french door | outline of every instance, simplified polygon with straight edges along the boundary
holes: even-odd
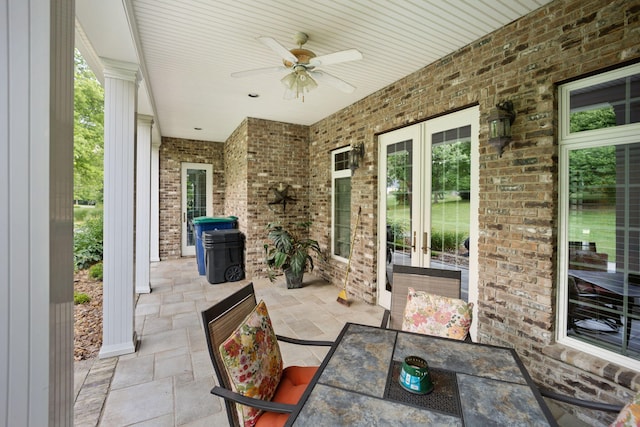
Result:
[[[463,279],[462,292],[463,300],[474,301],[477,290],[477,255],[475,249],[477,240],[478,184],[478,139],[479,107],[473,107],[421,123],[379,135],[379,207],[378,300],[380,305],[389,308],[393,283],[392,271],[394,264],[461,270]]]
[[[182,256],[196,255],[195,243],[196,245],[196,237],[193,223],[193,219],[202,216],[211,216],[213,213],[213,202],[212,198],[213,190],[213,167],[209,164],[187,163],[182,163],[181,172],[182,217],[181,219],[182,231]]]

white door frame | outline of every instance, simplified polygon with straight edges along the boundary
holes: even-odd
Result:
[[[470,235],[471,249],[469,259],[469,302],[474,302],[474,315],[477,315],[478,281],[477,243],[478,235],[479,177],[479,107],[476,106],[378,136],[379,168],[378,195],[379,199],[378,226],[378,304],[386,308],[390,308],[391,293],[386,290],[386,184],[386,144],[410,139],[414,141],[412,148],[413,152],[412,203],[412,231],[425,228],[425,224],[430,224],[430,194],[426,194],[431,184],[430,165],[431,161],[430,134],[467,125],[471,125],[471,164]],[[427,242],[423,242],[424,233],[417,233],[415,237],[416,252],[412,252],[411,265],[428,267],[430,262],[430,254],[420,250]],[[473,337],[478,326],[474,323],[471,328]]]
[[[187,199],[187,170],[204,170],[206,173],[206,215],[209,216],[213,215],[213,167],[211,164],[182,162],[181,165],[181,252],[182,256],[192,256],[196,254],[195,245],[188,245]]]

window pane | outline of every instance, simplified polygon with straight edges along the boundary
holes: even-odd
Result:
[[[206,215],[206,171],[199,169],[187,169],[186,198],[187,208],[186,206],[187,223],[189,224],[187,232],[187,246],[194,246],[196,241],[195,230],[192,225],[192,220],[195,218]]]
[[[440,268],[468,267],[468,244],[470,216],[470,196],[471,156],[470,125],[432,134],[432,160],[431,169],[432,173],[431,222],[431,258],[441,261],[443,265],[437,264]]]
[[[640,307],[635,306],[640,303],[640,172],[636,165],[640,164],[640,143],[573,150],[569,154],[569,205],[568,210],[569,260],[568,283],[569,289],[567,335],[640,360]]]
[[[386,212],[387,260],[388,264],[411,265],[411,250],[410,233],[412,229],[412,211],[411,213],[413,190],[412,176],[413,152],[413,140],[406,140],[387,146],[386,166],[387,174],[386,179],[387,191]]]
[[[616,79],[570,92],[570,133],[604,128],[640,122],[640,74]]]
[[[334,171],[340,171],[345,170],[349,168],[349,151],[344,151],[346,152],[337,153],[335,154]]]
[[[335,180],[334,207],[334,254],[346,258],[349,256],[350,244],[351,188],[351,178],[339,178]]]

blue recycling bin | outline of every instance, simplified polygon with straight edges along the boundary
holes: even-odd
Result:
[[[203,216],[192,219],[195,230],[196,238],[195,247],[196,245],[196,254],[198,271],[200,275],[206,275],[206,267],[204,257],[205,253],[202,240],[202,232],[207,231],[229,229],[233,229],[237,227],[237,217],[233,216],[223,217],[211,217]]]

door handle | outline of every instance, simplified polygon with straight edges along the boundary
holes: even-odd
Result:
[[[413,234],[413,242],[411,248],[412,246],[413,252],[416,252],[416,231],[414,231]]]
[[[428,234],[429,233],[425,232],[423,234],[423,244],[422,248],[423,254],[427,254],[430,248],[427,246],[428,238]]]
[[[187,213],[183,212],[183,222],[186,222],[186,214]]]

